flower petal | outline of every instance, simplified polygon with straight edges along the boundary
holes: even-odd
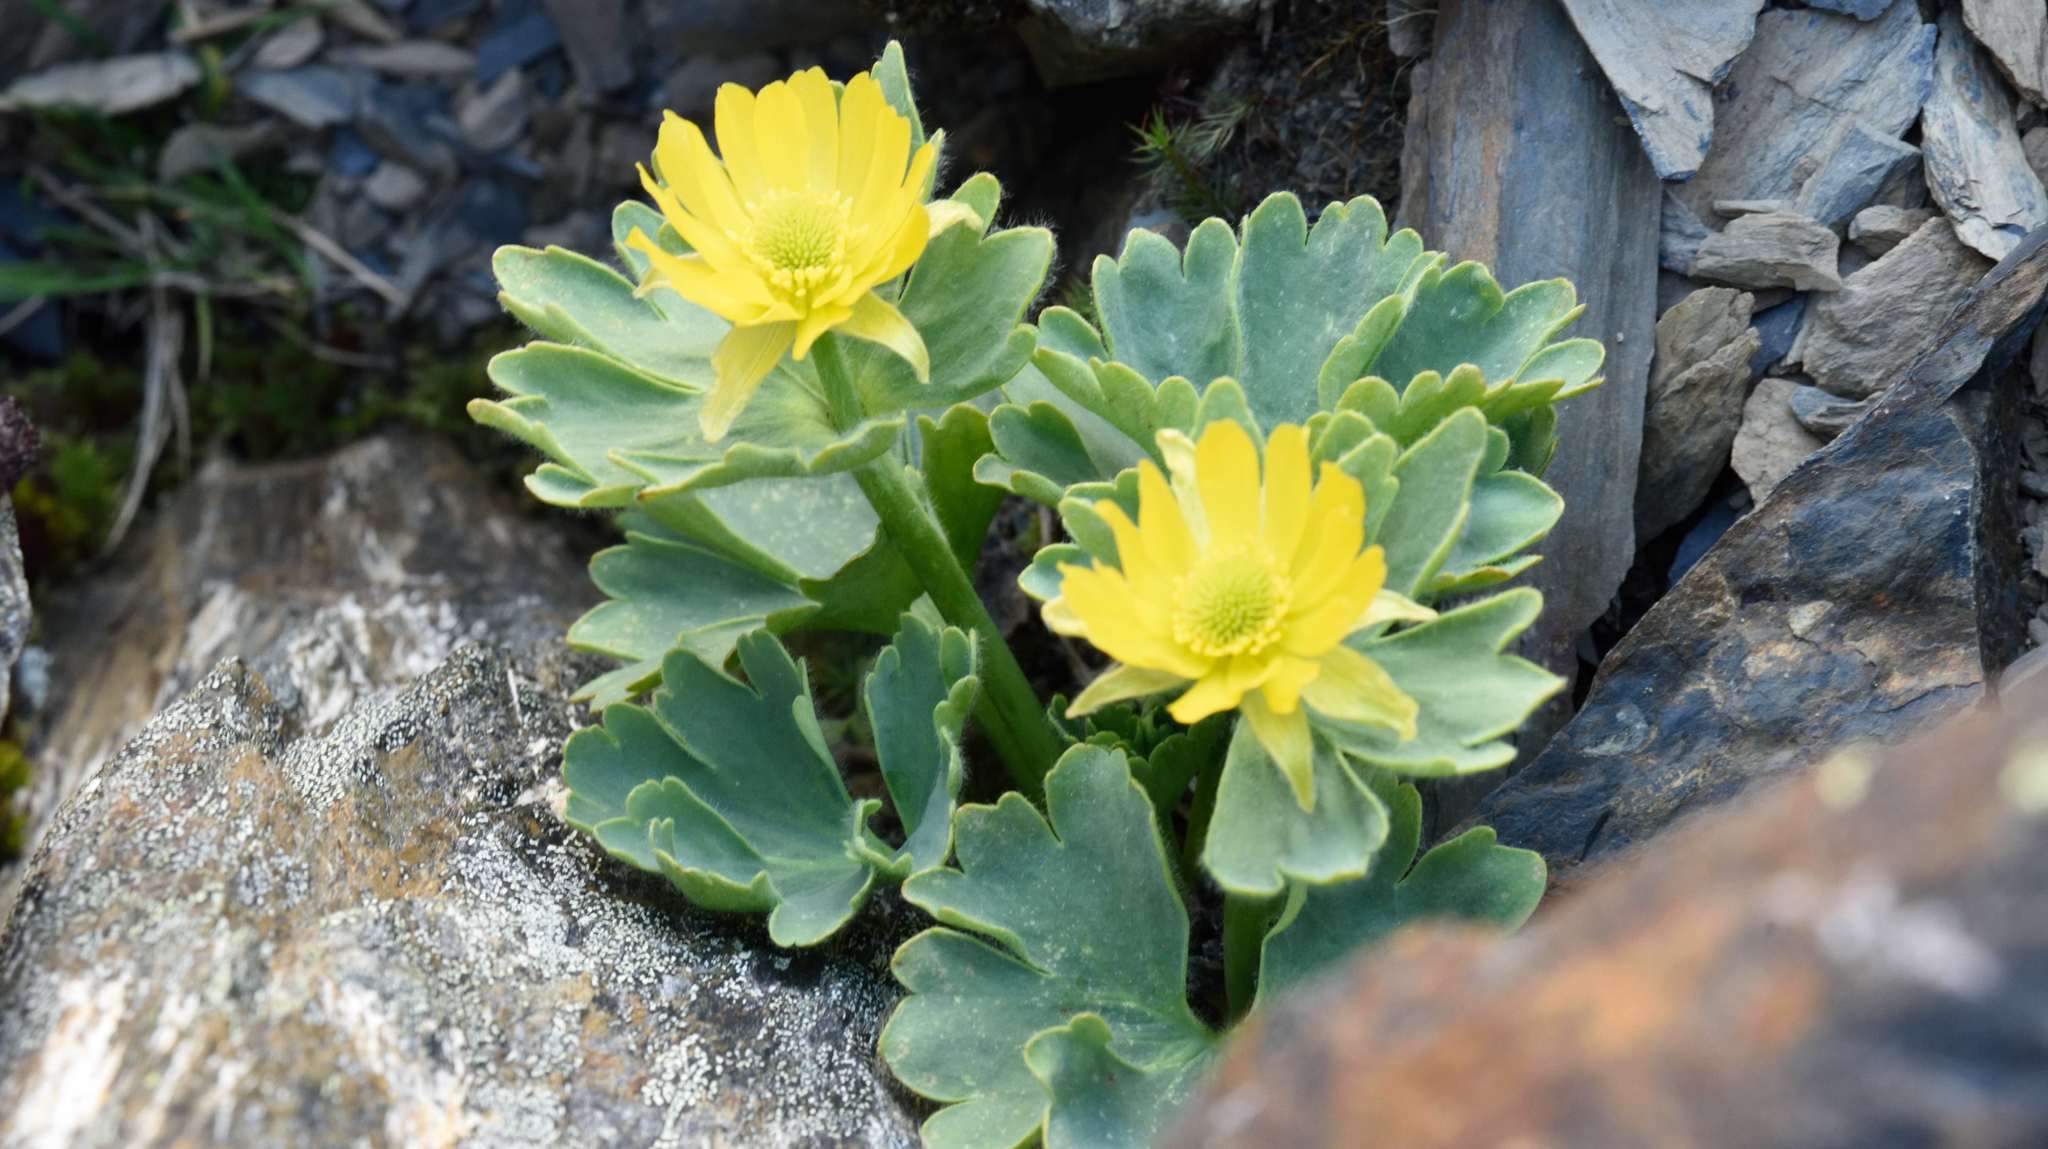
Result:
[[[1300,425],[1288,424],[1275,427],[1267,439],[1264,462],[1263,507],[1265,539],[1270,555],[1285,567],[1291,566],[1306,526],[1311,492],[1311,477],[1306,435]]]
[[[883,103],[873,115],[874,135],[870,162],[852,205],[853,218],[867,221],[879,219],[890,199],[899,193],[910,152],[910,126],[908,120]],[[891,234],[886,230],[870,236],[870,242],[878,246],[887,241]]]
[[[934,200],[926,205],[928,220],[928,236],[935,237],[949,227],[959,224],[966,224],[978,231],[986,226],[986,222],[968,205],[951,200]]]
[[[626,246],[647,255],[650,264],[649,273],[636,292],[643,295],[657,287],[668,286],[685,299],[733,323],[755,323],[768,303],[765,290],[758,281],[723,275],[698,255],[678,256],[662,248],[637,227],[627,238]]]
[[[834,190],[837,182],[840,143],[837,101],[831,83],[822,69],[815,67],[796,73],[789,79],[788,86],[800,105],[809,146],[803,151],[807,169],[807,185],[816,191],[827,192]]]
[[[1060,599],[1069,613],[1082,621],[1089,642],[1121,663],[1171,671],[1187,679],[1197,679],[1212,668],[1214,661],[1183,650],[1166,635],[1147,627],[1130,585],[1115,568],[1060,565],[1062,582]]]
[[[775,81],[767,85],[756,95],[755,112],[759,157],[767,187],[771,190],[792,190],[808,187],[810,144],[809,133],[800,99],[788,81]]]
[[[1196,543],[1180,504],[1156,465],[1148,459],[1139,465],[1139,531],[1144,547],[1163,576],[1177,578],[1186,573],[1194,563],[1197,553]]]
[[[798,361],[806,358],[814,342],[827,331],[847,321],[852,313],[852,309],[844,306],[814,306],[798,321],[792,357]]]
[[[1238,707],[1249,692],[1257,689],[1275,672],[1276,665],[1273,659],[1236,656],[1218,664],[1209,673],[1199,676],[1192,686],[1169,706],[1171,717],[1185,725],[1191,725],[1211,715]]]
[[[791,321],[753,326],[737,326],[726,334],[711,357],[717,380],[700,409],[700,426],[707,441],[716,442],[723,438],[733,422],[764,378],[780,361],[794,341],[796,324]]]
[[[1109,704],[1152,695],[1184,685],[1187,680],[1168,671],[1119,664],[1096,677],[1072,702],[1066,710],[1069,718],[1083,717]]]
[[[1389,622],[1423,622],[1436,618],[1438,612],[1382,586],[1352,627],[1353,631]]]
[[[1386,568],[1383,551],[1376,546],[1358,554],[1329,591],[1319,599],[1307,597],[1313,592],[1305,586],[1299,591],[1303,597],[1298,609],[1290,613],[1284,624],[1283,643],[1290,653],[1307,657],[1319,657],[1357,628],[1358,619],[1367,611],[1384,582]]]
[[[875,158],[880,113],[894,111],[888,107],[879,87],[870,74],[863,72],[849,79],[839,99],[839,167],[836,176],[836,190],[855,200],[864,187],[869,169]]]
[[[1311,499],[1306,527],[1306,543],[1295,555],[1292,574],[1297,604],[1318,603],[1334,591],[1357,556],[1363,543],[1364,495],[1361,484],[1332,463],[1325,463]]]
[[[714,155],[698,126],[670,111],[664,117],[654,157],[662,180],[684,210],[713,225],[730,237],[747,227],[747,216],[736,195],[729,175]]]
[[[727,83],[720,86],[716,95],[714,111],[714,127],[720,156],[733,182],[737,194],[744,204],[756,203],[768,188],[766,173],[762,166],[756,124],[756,98],[753,92],[737,84]]]
[[[1314,763],[1314,739],[1306,716],[1299,709],[1284,713],[1271,709],[1259,695],[1245,698],[1242,713],[1261,746],[1288,781],[1299,807],[1304,811],[1312,811],[1315,804],[1313,769]]]
[[[1222,419],[1205,426],[1196,445],[1196,478],[1211,539],[1221,541],[1248,541],[1256,537],[1260,529],[1258,456],[1256,449],[1247,431],[1233,420]]]
[[[930,363],[929,353],[918,329],[891,304],[869,291],[858,298],[840,329],[846,335],[882,345],[910,364],[919,383],[929,382]]]
[[[1321,666],[1320,661],[1290,657],[1279,657],[1274,660],[1274,672],[1259,688],[1261,697],[1274,712],[1283,714],[1297,710],[1304,688],[1320,674]]]
[[[1321,659],[1322,671],[1303,689],[1302,698],[1315,712],[1338,721],[1380,727],[1393,731],[1404,740],[1415,738],[1419,708],[1415,700],[1403,692],[1381,666],[1352,647],[1339,645]]]

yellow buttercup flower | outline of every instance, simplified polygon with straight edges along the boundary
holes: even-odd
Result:
[[[903,274],[923,252],[934,224],[958,221],[960,212],[928,212],[923,196],[936,154],[932,142],[910,151],[910,122],[891,107],[869,73],[857,74],[838,94],[821,70],[813,68],[753,92],[728,83],[715,96],[716,157],[697,125],[668,112],[653,157],[660,179],[641,167],[642,185],[693,253],[674,256],[637,228],[625,242],[651,260],[643,291],[662,285],[733,324],[712,357],[716,381],[699,414],[706,439],[719,441],[762,380],[788,354],[802,361],[820,335],[832,329],[886,346],[911,364],[921,382],[929,377],[929,355],[915,326],[872,289]]]
[[[1306,432],[1297,425],[1281,425],[1267,438],[1263,489],[1257,448],[1240,424],[1226,420],[1208,424],[1197,443],[1173,431],[1159,437],[1173,480],[1148,461],[1140,466],[1138,522],[1111,500],[1093,505],[1115,536],[1118,565],[1061,565],[1061,594],[1044,606],[1045,622],[1057,633],[1085,638],[1118,662],[1076,698],[1069,715],[1082,715],[1111,702],[1181,689],[1167,710],[1186,725],[1235,707],[1288,778],[1303,809],[1313,804],[1313,737],[1303,704],[1337,721],[1377,725],[1413,738],[1418,707],[1374,661],[1343,643],[1350,633],[1391,620],[1429,618],[1433,612],[1383,588],[1387,566],[1380,546],[1363,547],[1365,500],[1360,482],[1325,462],[1312,491]]]

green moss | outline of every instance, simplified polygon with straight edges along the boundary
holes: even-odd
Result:
[[[14,793],[28,786],[30,765],[22,746],[12,739],[0,739],[0,860],[9,860],[19,856],[26,846],[26,820],[14,807]]]

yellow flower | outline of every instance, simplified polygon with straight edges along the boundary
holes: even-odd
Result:
[[[1430,617],[1432,612],[1383,587],[1387,566],[1380,546],[1362,547],[1366,503],[1360,482],[1326,461],[1312,492],[1306,433],[1297,425],[1279,426],[1267,440],[1263,491],[1257,449],[1244,428],[1228,420],[1208,424],[1197,443],[1171,431],[1159,437],[1173,480],[1148,461],[1140,467],[1138,522],[1111,500],[1093,506],[1114,534],[1119,565],[1061,565],[1061,594],[1044,607],[1045,621],[1057,633],[1084,638],[1119,662],[1082,692],[1068,713],[1082,715],[1111,702],[1185,688],[1167,709],[1184,724],[1236,707],[1289,780],[1303,809],[1312,807],[1313,736],[1302,704],[1333,720],[1382,726],[1409,738],[1415,734],[1416,705],[1374,661],[1343,643],[1351,632],[1390,620]]]
[[[674,256],[637,228],[626,243],[650,258],[650,269],[641,291],[664,285],[733,324],[712,357],[716,380],[699,414],[706,439],[719,441],[762,380],[789,352],[802,361],[820,335],[832,329],[886,346],[911,364],[921,382],[929,377],[928,353],[916,327],[872,289],[903,274],[922,253],[934,224],[956,222],[960,212],[928,212],[922,196],[936,155],[934,143],[910,150],[910,123],[890,106],[870,74],[856,75],[837,95],[822,70],[813,68],[753,92],[729,83],[717,92],[714,123],[720,153],[715,157],[697,125],[668,112],[653,156],[660,180],[641,167],[642,185],[693,253]]]

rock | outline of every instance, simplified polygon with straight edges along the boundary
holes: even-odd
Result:
[[[1848,232],[1850,241],[1873,257],[1881,257],[1922,227],[1935,214],[1925,209],[1910,209],[1879,205],[1863,209],[1851,221]]]
[[[1768,378],[1759,382],[1743,407],[1739,430],[1734,437],[1731,454],[1732,467],[1747,485],[1754,501],[1761,504],[1781,481],[1824,444],[1822,439],[1808,431],[1795,416],[1790,402],[1799,384],[1783,379]]]
[[[1839,757],[1799,778],[1660,839],[1656,848],[1592,877],[1514,937],[1438,925],[1401,933],[1300,994],[1263,1007],[1161,1146],[1166,1149],[1512,1146],[1741,1146],[1745,1149],[1966,1144],[2015,1147],[2048,1144],[2048,1104],[2040,1093],[2041,1018],[2048,1015],[2048,918],[2036,911],[2048,873],[2048,828],[2040,747],[2048,738],[2048,690],[2022,689],[2000,715],[1982,714],[1900,750]],[[1472,1072],[1487,1083],[1475,1099]]]
[[[1524,578],[1545,594],[1545,612],[1528,636],[1525,653],[1555,669],[1576,673],[1577,636],[1606,610],[1634,556],[1635,490],[1655,321],[1655,291],[1659,246],[1659,183],[1602,74],[1555,3],[1499,4],[1473,0],[1440,2],[1425,117],[1426,149],[1406,212],[1413,225],[1454,258],[1485,261],[1507,287],[1556,275],[1570,278],[1588,309],[1573,329],[1606,345],[1605,386],[1570,402],[1560,421],[1560,446],[1545,479],[1566,498],[1567,511],[1544,545],[1546,560]],[[1528,725],[1525,744],[1539,744],[1563,717],[1562,703]],[[1438,795],[1444,809],[1456,810],[1447,789]]]
[[[738,56],[693,55],[683,59],[662,83],[662,107],[699,123],[711,122],[717,88],[725,83],[734,83],[750,89],[757,89],[787,73],[779,58],[770,53],[756,52]]]
[[[1974,37],[1991,55],[2004,75],[2025,98],[2038,105],[2048,104],[2048,7],[2030,0],[1961,0],[1962,20]]]
[[[417,172],[401,164],[386,160],[381,163],[364,184],[363,193],[371,203],[392,212],[405,212],[418,205],[425,197],[429,189],[428,181]]]
[[[470,646],[395,695],[351,706],[324,736],[304,731],[305,712],[238,661],[227,660],[148,724],[67,806],[28,866],[28,892],[0,938],[0,994],[11,1004],[0,1030],[0,1140],[8,1144],[477,1145],[504,1147],[695,1145],[912,1146],[916,1125],[874,1054],[877,1030],[895,995],[886,971],[887,943],[907,931],[871,914],[849,942],[815,953],[777,953],[756,925],[697,913],[661,883],[633,874],[560,821],[559,743],[571,728],[566,682]]]
[[[63,19],[52,18],[50,9],[33,1],[0,4],[0,77],[19,77],[85,56],[121,56],[162,42],[163,14],[170,7],[169,0],[68,0],[62,5]]]
[[[202,72],[190,55],[182,52],[162,52],[63,65],[18,78],[0,92],[0,111],[8,112],[35,109],[80,109],[106,116],[116,116],[154,106],[178,96],[198,83]]]
[[[399,40],[400,34],[396,28],[364,0],[329,0],[321,6],[323,14],[344,28],[365,39],[382,43]]]
[[[635,76],[629,52],[633,42],[626,25],[624,0],[541,0],[564,36],[566,49],[578,82],[588,93],[599,94],[613,92],[630,84]]]
[[[1825,389],[1848,398],[1864,398],[1939,339],[1941,323],[1992,265],[1964,245],[1947,219],[1933,218],[1873,263],[1846,279],[1841,291],[1814,300],[1797,351],[1805,370]]]
[[[1486,799],[1472,819],[1495,827],[1504,841],[1540,851],[1566,883],[1584,863],[1608,858],[1680,819],[1850,743],[1896,741],[1980,698],[1988,677],[2018,653],[2020,638],[2017,452],[2010,445],[2024,383],[2016,360],[2044,310],[2048,271],[2047,232],[2016,249],[1944,322],[1930,350],[1887,365],[1871,389],[1882,395],[1863,418],[1780,483],[1770,497],[1749,513],[1608,653],[1576,719],[1537,759]]]
[[[1409,61],[1427,56],[1434,38],[1434,7],[1425,0],[1385,0],[1385,19],[1389,51],[1399,58]]]
[[[1716,199],[1793,198],[1855,124],[1881,136],[1897,138],[1911,126],[1932,86],[1935,28],[1921,22],[1916,3],[1898,3],[1870,22],[1814,10],[1769,10],[1760,15],[1752,45],[1737,61],[1715,93],[1715,138],[1693,179],[1671,188],[1702,219]]]
[[[1701,279],[1752,288],[1789,287],[1801,290],[1836,291],[1842,286],[1836,270],[1839,239],[1829,227],[1809,217],[1786,211],[1741,215],[1702,242],[1694,258],[1691,273]]]
[[[1636,490],[1636,537],[1648,541],[1689,516],[1705,499],[1727,463],[1751,382],[1750,361],[1761,345],[1761,336],[1750,326],[1753,296],[1726,288],[1704,288],[1686,297],[1658,319]]]
[[[460,141],[460,130],[451,113],[446,89],[426,82],[381,82],[373,79],[367,86],[353,126],[368,144],[383,157],[396,160],[441,182],[452,182],[460,175],[461,167],[454,145]]]
[[[559,34],[547,11],[537,5],[527,5],[523,15],[502,22],[476,43],[476,83],[487,87],[497,82],[503,75],[536,61],[560,47]],[[500,10],[509,12],[517,9],[508,8]]]
[[[1846,400],[1813,386],[1796,384],[1789,396],[1790,409],[1801,427],[1823,442],[1831,441],[1862,417],[1871,404],[1870,400]]]
[[[1764,0],[1703,0],[1681,5],[1649,5],[1619,0],[1561,0],[1573,22],[1623,104],[1660,179],[1685,180],[1695,172],[1708,151],[1714,128],[1713,88],[1751,41]]]
[[[2022,137],[2022,150],[2029,167],[2035,172],[2036,176],[2048,183],[2048,124],[2028,129]]]
[[[1046,85],[1057,87],[1140,73],[1177,60],[1183,60],[1207,43],[1248,25],[1260,8],[1259,0],[1024,0],[1025,21],[1018,28]]]
[[[1713,233],[1686,202],[1679,199],[1667,184],[1662,193],[1659,245],[1659,259],[1661,268],[1682,274],[1689,274],[1700,245]],[[1409,168],[1404,161],[1404,172]]]
[[[13,693],[13,671],[27,644],[32,621],[30,593],[20,543],[18,526],[10,497],[0,493],[0,719],[6,718]],[[9,820],[10,811],[0,803],[0,823]]]
[[[250,61],[251,67],[262,70],[289,70],[307,63],[318,53],[324,42],[323,26],[317,15],[307,14],[290,20],[262,41]]]
[[[1797,295],[1782,303],[1755,313],[1753,325],[1760,338],[1760,347],[1751,360],[1752,377],[1763,375],[1787,357],[1802,327],[1809,296]]]
[[[273,121],[265,120],[246,125],[230,126],[199,122],[182,125],[166,140],[158,155],[157,178],[161,183],[172,183],[189,175],[210,171],[274,144],[279,140],[278,125]]]
[[[431,79],[464,77],[474,72],[477,66],[475,54],[458,46],[437,41],[414,39],[391,43],[354,46],[332,54],[336,62],[397,77]]]
[[[496,81],[481,89],[466,88],[457,99],[456,118],[465,140],[479,151],[491,152],[509,146],[517,139],[527,124],[527,86],[523,73],[514,70],[503,73]]]
[[[1873,20],[1884,13],[1894,4],[1896,0],[1807,0],[1807,7],[1824,11],[1848,15],[1860,20]]]
[[[305,128],[317,130],[344,123],[351,119],[366,96],[369,78],[361,73],[319,65],[313,65],[287,71],[247,73],[236,81],[236,88],[243,96]]]
[[[2003,80],[1986,61],[1982,50],[1963,33],[1960,20],[1952,9],[1942,17],[1935,86],[1922,116],[1922,136],[1927,182],[1934,199],[1950,217],[1963,241],[1994,260],[2005,256],[2030,231],[2048,221],[2048,191],[2029,165],[2017,131],[2012,97]]]
[[[1750,214],[1795,212],[1799,210],[1793,199],[1753,199],[1749,200],[1717,200],[1712,206],[1713,213],[1723,219],[1731,219]]]
[[[1801,187],[1794,209],[1839,232],[1858,211],[1875,200],[1887,183],[1909,173],[1916,178],[1923,162],[1919,149],[1890,136],[1880,134],[1859,123],[1852,123],[1830,155]]]
[[[305,731],[324,734],[350,709],[382,697],[446,660],[465,641],[487,638],[516,653],[546,649],[596,596],[563,541],[475,472],[445,442],[417,437],[380,437],[316,460],[248,467],[212,462],[145,526],[132,532],[106,573],[42,603],[52,656],[55,709],[30,751],[35,763],[26,805],[31,842],[64,800],[158,708],[187,690],[223,658],[240,658],[298,706]],[[0,874],[0,921],[7,915],[6,877]]]

